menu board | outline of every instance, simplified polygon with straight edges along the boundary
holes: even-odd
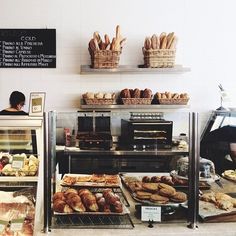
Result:
[[[0,68],[56,68],[56,29],[0,29]]]

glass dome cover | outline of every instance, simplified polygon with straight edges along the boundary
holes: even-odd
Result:
[[[215,169],[214,163],[210,160],[203,158],[200,157],[199,164],[199,179],[200,181],[203,180],[215,179],[216,178]],[[175,170],[171,173],[174,173],[177,177],[181,177],[187,179],[188,179],[188,171],[189,161],[189,157],[181,157],[176,163],[176,165]]]

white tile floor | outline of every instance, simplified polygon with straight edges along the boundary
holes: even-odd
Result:
[[[190,229],[186,227],[186,224],[181,223],[179,224],[155,224],[153,228],[149,228],[145,225],[135,225],[135,229],[53,229],[50,233],[46,234],[42,233],[37,233],[36,236],[43,236],[47,235],[54,236],[82,235],[87,236],[111,236],[109,235],[119,236],[171,236],[175,235],[180,236],[190,235],[199,236],[236,236],[236,223],[211,223],[199,224],[199,229]]]

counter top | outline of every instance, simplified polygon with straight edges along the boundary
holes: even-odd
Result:
[[[136,150],[122,148],[113,146],[110,150],[98,149],[100,150],[96,149],[84,150],[77,147],[56,146],[56,151],[58,152],[63,151],[67,154],[76,155],[76,154],[91,155],[91,154],[96,155],[115,155],[120,156],[125,155],[129,156],[133,155],[137,156],[141,156],[145,155],[150,156],[156,155],[154,156],[162,155],[160,156],[180,155],[187,155],[188,153],[188,149],[184,148],[173,147],[170,149],[154,149],[156,150],[150,149],[143,150],[135,149]]]

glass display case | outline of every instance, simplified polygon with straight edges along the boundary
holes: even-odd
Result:
[[[192,178],[195,174],[193,166],[196,154],[193,148],[196,143],[195,136],[196,131],[195,122],[196,117],[192,113],[169,110],[143,109],[139,112],[138,107],[131,109],[81,110],[77,112],[49,112],[49,157],[50,155],[47,187],[45,191],[47,195],[48,222],[46,226],[49,230],[56,228],[102,228],[131,228],[142,222],[141,212],[144,206],[156,207],[160,209],[159,214],[161,223],[182,222],[190,223],[190,228],[195,224],[193,204],[195,200],[192,196],[196,195],[196,187]],[[172,174],[179,159],[184,157],[189,158],[189,177],[185,181]],[[106,199],[106,193],[105,189],[109,189],[113,195],[119,195],[120,203],[124,210],[117,214],[113,204]],[[97,210],[91,210],[80,192],[84,188],[89,190],[98,206]],[[72,203],[68,204],[68,192],[72,191],[81,198],[80,204],[84,205],[84,209],[76,209]],[[104,214],[104,208],[100,206],[98,194],[110,203],[108,213]],[[130,125],[130,131],[126,132],[128,128],[122,127],[124,123]],[[207,184],[199,188],[208,188]]]
[[[43,226],[42,224],[43,220],[43,199],[42,190],[38,187],[42,187],[44,178],[43,174],[44,150],[44,117],[14,116],[0,116],[0,196],[0,206],[1,229],[5,230],[5,233],[28,233],[28,235],[32,235],[35,230],[41,230]],[[14,227],[14,222],[19,222],[18,228]],[[34,217],[37,213],[37,218]]]
[[[236,154],[235,150],[236,144],[236,111],[217,110],[210,113],[199,113],[199,120],[207,119],[206,125],[202,129],[200,141],[200,156],[214,164],[215,168],[216,176],[215,180],[210,182],[211,189],[202,191],[199,198],[199,222],[236,222]]]

